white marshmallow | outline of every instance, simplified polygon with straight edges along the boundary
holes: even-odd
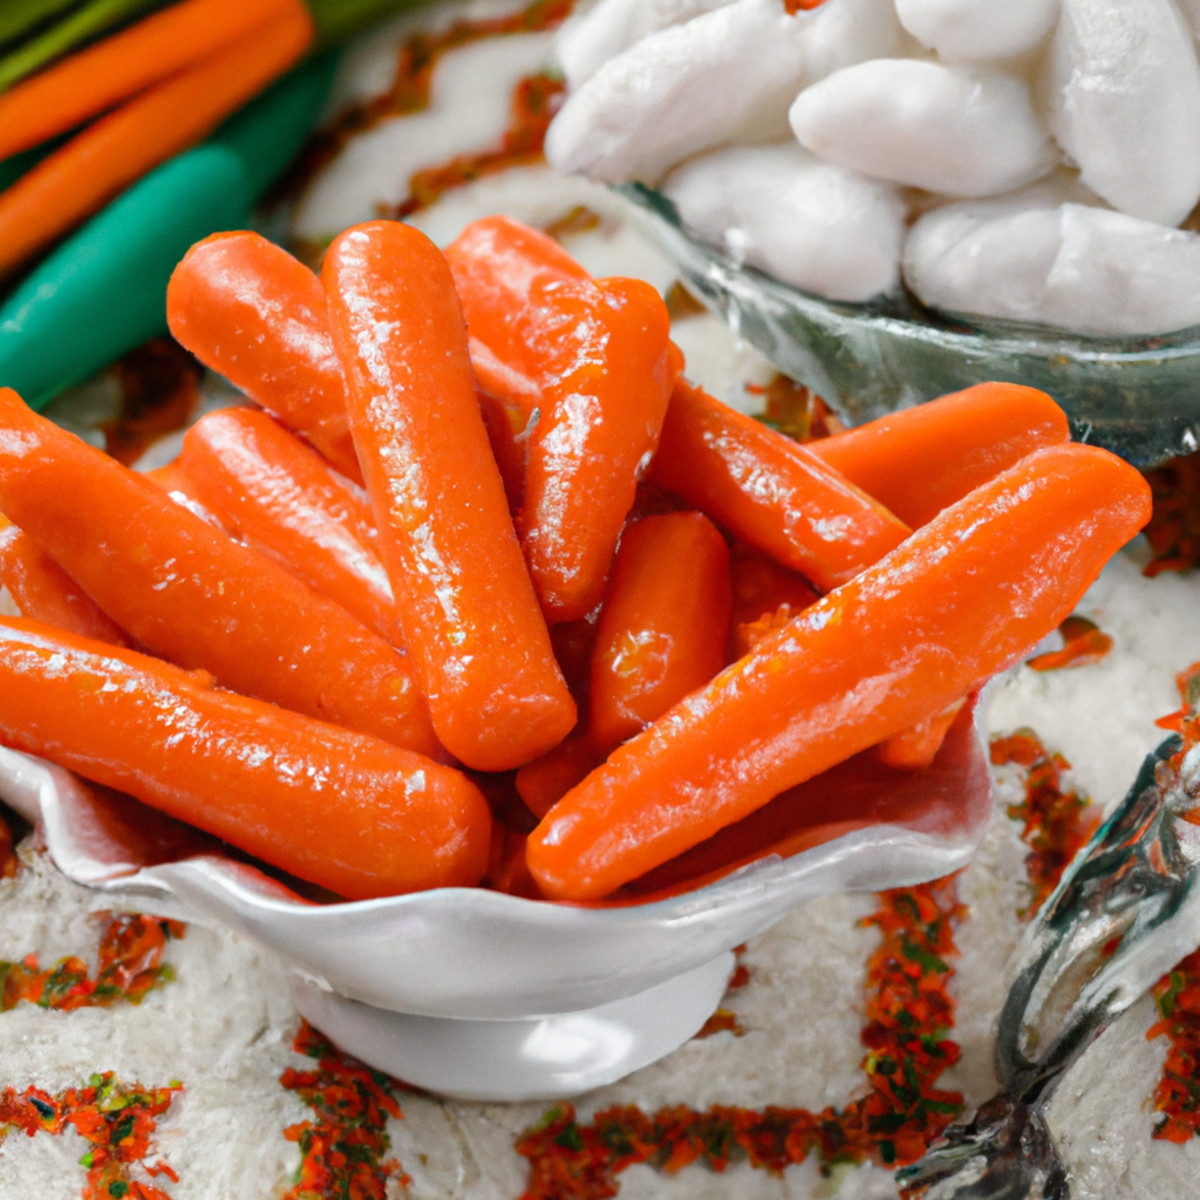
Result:
[[[912,46],[900,25],[892,0],[827,0],[816,9],[798,12],[792,19],[802,25],[805,56],[805,83],[812,83],[845,67],[872,59],[900,56]]]
[[[895,0],[896,11],[903,27],[923,44],[951,62],[983,62],[1000,60],[1024,54],[1036,48],[1053,30],[1059,8],[1059,0]]]
[[[1200,198],[1200,73],[1192,38],[1171,0],[1062,0],[1062,12],[1047,61],[1052,130],[1090,187],[1121,212],[1170,225],[1180,224]]]
[[[733,2],[733,0],[601,0],[597,4],[569,18],[560,29],[556,41],[556,53],[569,89],[575,91],[607,61],[653,32],[682,23],[700,14]]]
[[[1149,336],[1200,325],[1200,236],[1105,209],[1070,203],[1050,207],[1034,202],[1024,207],[1007,198],[990,203],[956,204],[927,213],[913,227],[905,244],[903,266],[908,287],[929,307],[953,313],[968,313],[1027,324],[1041,324],[1098,336]]]
[[[786,133],[786,108],[805,78],[802,33],[806,25],[787,15],[780,0],[737,0],[729,4],[648,36],[604,64],[576,93],[570,95],[551,125],[544,148],[549,162],[563,173],[582,173],[603,182],[658,181],[673,165],[694,154],[733,141],[763,141]]]
[[[662,189],[676,205],[683,221],[704,239],[783,282],[832,299],[856,302],[891,291],[898,286],[900,252],[905,230],[905,205],[894,187],[817,159],[790,141],[776,145],[726,148],[692,160],[669,175]]]
[[[1056,150],[1033,112],[1028,88],[1022,81],[1002,73],[907,59],[878,59],[842,69],[800,92],[789,113],[792,128],[801,144],[821,157],[869,175],[954,196],[975,197],[997,194],[1022,185],[1051,171],[1057,160]]]

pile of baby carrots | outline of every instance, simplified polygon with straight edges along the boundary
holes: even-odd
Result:
[[[1055,629],[1107,561],[1150,517],[1149,489],[1136,470],[1104,451],[1071,443],[1064,413],[1044,393],[1007,383],[982,385],[803,447],[689,384],[662,299],[639,280],[592,278],[551,239],[502,216],[473,223],[444,252],[406,224],[378,220],[347,230],[328,249],[321,277],[255,233],[220,234],[193,247],[173,276],[167,306],[174,336],[255,403],[202,417],[170,466],[139,476],[33,413],[9,390],[0,402],[0,578],[22,615],[0,621],[0,742],[43,756],[212,832],[275,866],[350,899],[477,882],[563,901],[602,899],[805,781],[865,751],[902,770],[928,765],[967,695]]]

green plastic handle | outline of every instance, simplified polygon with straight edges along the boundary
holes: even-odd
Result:
[[[166,332],[165,291],[172,270],[193,243],[221,229],[245,227],[256,199],[288,163],[317,119],[329,91],[335,63],[324,54],[300,66],[222,126],[208,141],[174,158],[141,179],[50,254],[20,284],[0,309],[0,385],[14,388],[32,406],[39,409],[62,390],[86,378],[145,341]]]

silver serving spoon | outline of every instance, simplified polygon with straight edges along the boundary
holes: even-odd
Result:
[[[1042,1114],[1055,1087],[1090,1044],[1158,979],[1200,943],[1200,827],[1181,818],[1200,798],[1200,746],[1189,752],[1179,770],[1169,761],[1182,744],[1173,736],[1148,757],[1129,794],[1074,861],[1026,933],[1018,951],[1018,971],[1000,1015],[995,1057],[1002,1092],[978,1110],[970,1124],[951,1126],[923,1158],[897,1175],[904,1195],[933,1200],[1068,1200],[1069,1180]]]

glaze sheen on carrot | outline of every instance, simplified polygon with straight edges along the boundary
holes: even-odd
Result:
[[[806,444],[807,449],[914,527],[924,524],[941,510],[1039,446],[1070,441],[1070,428],[1066,415],[1047,393],[1027,386],[1002,382],[987,382],[893,413],[847,431]]]
[[[397,616],[388,578],[374,546],[376,538],[369,503],[359,488],[332,469],[323,457],[260,410],[244,407],[218,410],[201,418],[185,435],[177,462],[186,492],[217,517],[233,536],[280,562],[316,590],[329,597],[386,640],[398,638]]]
[[[210,676],[173,667],[149,656],[70,635],[31,621],[0,618],[0,743],[41,756],[201,828],[282,869],[354,900],[438,886],[475,885],[487,867],[490,812],[481,794],[460,772],[388,743],[214,688]]]
[[[0,508],[33,538],[138,645],[179,665],[210,671],[222,686],[434,756],[440,752],[406,657],[343,610],[264,555],[241,545],[165,494],[162,489],[30,410],[11,389],[0,389]]]
[[[63,570],[22,530],[0,517],[0,587],[6,590],[21,615],[75,634],[113,645],[128,645],[128,640],[122,632]]]
[[[528,840],[528,861],[539,886],[553,899],[598,899],[765,804],[772,796],[933,715],[1021,656],[1069,613],[1110,556],[1144,524],[1150,513],[1149,487],[1136,469],[1098,448],[1069,444],[1039,449],[947,509],[885,558],[826,596],[623,746],[551,810]]]
[[[0,94],[0,159],[36,146],[58,134],[66,132],[130,96],[201,61],[230,42],[289,12],[295,16],[302,7],[298,0],[183,0],[67,57]]]
[[[313,39],[312,21],[303,5],[295,5],[279,17],[224,46],[202,62],[146,90],[92,124],[31,169],[0,195],[0,275],[19,265],[97,209],[146,171],[201,139],[300,58]]]
[[[380,535],[380,552],[392,584],[405,640],[440,740],[461,762],[481,770],[503,770],[531,760],[562,739],[575,722],[575,706],[553,656],[549,635],[526,570],[480,412],[463,319],[446,259],[421,232],[397,222],[379,221],[357,226],[339,236],[327,251],[323,272],[333,336],[346,379],[351,427]]]
[[[631,737],[689,693],[709,682],[724,666],[731,607],[728,545],[708,518],[694,511],[648,516],[627,529],[621,541],[598,626],[591,667],[589,728],[595,743],[607,749]]]
[[[254,232],[218,233],[192,246],[173,272],[167,291],[167,320],[172,334],[182,345],[320,451],[337,469],[355,479],[361,479],[348,423],[343,377],[329,330],[323,287],[316,275],[292,255]]]
[[[837,587],[897,546],[910,531],[900,519],[804,447],[725,404],[682,379],[675,386],[650,475],[651,481],[676,493],[715,522],[809,579],[821,592]]]

